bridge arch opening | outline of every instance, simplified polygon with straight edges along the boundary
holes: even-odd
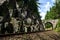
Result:
[[[45,24],[45,28],[47,28],[48,30],[48,28],[53,30],[53,24],[50,22],[46,22]]]

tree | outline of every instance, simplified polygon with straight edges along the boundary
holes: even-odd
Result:
[[[39,0],[23,0],[19,1],[21,0],[16,0],[18,5],[19,5],[19,8],[21,8],[20,13],[21,14],[25,12],[23,11],[27,11],[27,15],[24,17],[23,18],[20,14],[20,18],[23,20],[22,23],[23,24],[23,21],[28,18],[30,18],[35,21],[33,22],[36,23],[37,18],[39,22],[42,26],[42,24],[41,18],[38,11],[38,7],[37,2]],[[33,18],[34,17],[36,18]],[[22,26],[23,26],[24,25],[22,25]],[[40,25],[39,24],[39,26],[40,26]],[[42,28],[43,28],[44,27],[42,27]]]
[[[47,12],[45,19],[60,19],[60,1],[58,0],[56,0],[55,4],[54,2],[55,6],[54,6],[50,9],[51,10]]]
[[[57,13],[59,16],[60,19],[60,10],[59,12],[60,8],[60,1],[57,3],[56,4]]]
[[[47,13],[45,17],[46,21],[48,19],[58,19],[59,14],[58,16],[56,6],[57,5],[53,6],[54,7],[50,8],[50,11],[47,11]]]
[[[1,5],[0,10],[1,16],[3,12],[4,17],[3,15],[4,19],[3,20],[3,26],[5,22],[11,23],[10,22],[10,14],[11,12],[9,11],[10,9],[14,11],[12,11],[12,15],[11,17],[15,18],[17,20],[18,17],[19,20],[18,21],[21,21],[21,27],[20,25],[21,30],[23,30],[22,32],[24,32],[23,28],[24,28],[24,25],[23,25],[26,19],[27,20],[29,18],[33,20],[34,22],[32,23],[36,24],[36,20],[40,21],[39,22],[39,25],[40,23],[39,27],[41,27],[40,24],[41,26],[42,24],[42,22],[38,11],[38,7],[37,2],[39,0],[10,0],[6,1]],[[12,28],[13,31],[13,28],[11,27],[10,29],[10,26],[6,26],[8,27],[6,28],[8,31],[8,33],[13,33],[9,31],[11,31],[11,29]],[[27,12],[25,17],[25,10]],[[45,27],[42,26],[42,28],[43,29]],[[28,30],[30,28],[29,26]],[[8,30],[9,28],[10,30]],[[1,12],[1,10],[2,10],[2,11]],[[7,14],[4,14],[5,13]],[[29,23],[29,25],[30,25],[30,24]],[[3,29],[3,28],[2,27],[2,29]]]
[[[48,22],[46,23],[45,24],[46,28],[51,28],[51,26],[53,31],[53,24],[49,22]]]
[[[12,24],[10,23],[9,22],[6,28],[6,31],[9,33],[13,33],[14,29]]]
[[[6,1],[1,5],[0,6],[0,16],[4,17],[3,18],[2,22],[0,23],[2,23],[1,30],[2,33],[5,33],[6,29],[5,28],[5,22],[9,22],[8,23],[10,22],[10,17],[9,10],[7,5],[7,1]]]

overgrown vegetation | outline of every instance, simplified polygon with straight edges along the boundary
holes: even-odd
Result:
[[[60,1],[59,0],[55,0],[57,1],[53,4],[55,4],[51,9],[50,7],[50,11],[47,11],[47,13],[45,17],[45,21],[46,20],[50,19],[48,20],[52,19],[51,20],[55,19],[59,19],[59,20],[56,27],[55,31],[58,31],[59,33],[60,29]],[[48,25],[47,24],[47,26],[48,26]]]
[[[59,19],[55,29],[55,31],[60,32],[60,19]]]
[[[48,22],[45,24],[46,28],[49,28],[53,26],[50,22]]]
[[[42,21],[41,21],[41,18],[38,11],[38,2],[37,2],[38,0],[7,0],[5,1],[0,5],[0,16],[2,16],[3,18],[2,22],[1,23],[2,25],[0,26],[1,27],[1,33],[4,33],[7,32],[7,33],[13,33],[14,32],[15,33],[16,30],[18,32],[17,30],[18,30],[18,27],[19,27],[19,32],[24,32],[26,30],[23,28],[26,27],[26,24],[29,28],[27,28],[28,31],[31,31],[31,29],[30,29],[31,27],[29,25],[31,25],[32,26],[32,24],[34,25],[37,24],[36,22],[36,20],[38,20],[39,24],[38,24],[40,28],[40,25],[42,25]],[[28,22],[26,22],[29,17],[32,21],[31,21],[31,24],[28,24]],[[7,24],[7,26],[5,27],[5,23],[7,22],[8,24]],[[11,22],[12,19],[14,22]],[[20,23],[18,24],[18,22],[17,21],[19,21]],[[16,26],[16,24],[19,26]],[[8,23],[11,23],[11,24]],[[44,27],[41,27],[44,28]],[[10,15],[10,14],[12,14]],[[11,25],[11,24],[13,24]],[[39,24],[41,24],[39,25]],[[15,30],[15,29],[17,29]],[[15,20],[15,21],[14,20]],[[29,21],[29,20],[28,20]],[[16,22],[16,23],[15,23]],[[33,23],[32,22],[33,22]],[[38,31],[39,31],[39,30]]]
[[[48,30],[53,30],[53,24],[49,22],[48,22],[46,23],[45,24],[45,29]]]
[[[45,20],[47,20],[47,19],[60,19],[60,1],[59,0],[56,0],[56,2],[54,3],[55,5],[52,8],[50,8],[50,11],[47,11],[47,14],[46,13]],[[58,1],[58,2],[57,1]]]

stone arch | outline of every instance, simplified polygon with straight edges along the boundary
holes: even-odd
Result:
[[[46,22],[45,25],[46,28],[46,24],[47,26],[49,23],[52,28],[53,31],[53,23],[49,22]]]

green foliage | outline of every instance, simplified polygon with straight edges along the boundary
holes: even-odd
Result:
[[[57,13],[59,16],[58,17],[60,18],[60,0],[57,4],[56,2],[56,7]]]
[[[49,12],[48,10],[45,18],[46,20],[49,19],[59,19],[60,17],[60,1],[57,0],[55,4],[55,6],[53,6],[50,10]],[[57,3],[57,1],[58,1],[58,2]]]
[[[47,11],[47,13],[45,17],[46,21],[48,19],[59,19],[59,20],[56,27],[55,31],[60,32],[60,1],[58,0],[56,0],[55,6],[54,6],[49,10],[51,11]],[[57,1],[58,1],[58,2],[57,3]]]
[[[47,22],[45,25],[46,28],[49,28],[53,26],[50,22]]]
[[[59,1],[55,3],[57,4],[54,5],[56,5],[56,9],[58,16],[59,20],[56,27],[55,31],[60,32],[60,1],[58,0],[55,1]]]
[[[60,18],[59,20],[56,27],[55,31],[60,32]]]
[[[57,27],[60,27],[60,18],[57,24]]]
[[[47,11],[47,13],[45,17],[46,21],[48,19],[57,19],[58,17],[57,11],[56,10],[56,6],[52,6],[54,7],[50,8],[50,11]]]
[[[58,27],[54,30],[57,32],[60,32],[60,27]]]
[[[24,21],[25,17],[24,19],[21,15],[17,15],[20,13],[21,14],[25,12],[26,11],[27,11],[27,15],[26,18],[30,17],[31,19],[33,15],[35,17],[37,18],[33,19],[34,20],[38,19],[40,23],[42,23],[40,17],[38,10],[38,8],[37,1],[39,0],[8,0],[10,1],[6,1],[1,5],[0,10],[0,17],[1,15],[4,16],[3,21],[4,21],[3,25],[6,21],[7,22],[9,23],[7,27],[5,28],[2,24],[2,31],[0,32],[5,33],[6,30],[8,33],[13,33],[14,29],[12,24],[10,24],[10,13],[12,12],[9,11],[10,9],[13,10],[12,13],[12,17],[17,18],[15,17],[20,17],[18,18],[22,20],[20,21]],[[22,25],[20,31],[23,32],[24,31],[23,28],[23,22],[21,23]],[[30,31],[30,28],[27,29]],[[18,3],[18,7],[17,9],[17,5]],[[21,7],[21,11],[20,9]],[[9,21],[8,22],[8,20],[9,20]]]

